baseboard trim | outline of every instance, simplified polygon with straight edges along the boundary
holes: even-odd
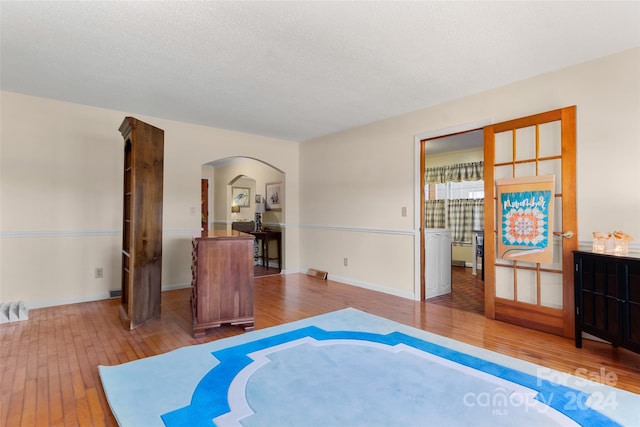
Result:
[[[366,282],[356,281],[350,279],[332,275],[328,275],[328,279],[334,281],[349,285],[351,285],[366,289],[400,297],[408,299],[414,300],[415,296],[412,292],[408,292],[375,285]]]

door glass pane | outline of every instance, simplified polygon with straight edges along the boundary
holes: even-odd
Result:
[[[495,280],[496,284],[496,297],[512,300],[514,299],[514,291],[513,268],[496,266],[495,270],[496,276]]]
[[[536,159],[536,139],[535,126],[531,126],[524,128],[520,128],[516,130],[516,160]]]
[[[540,142],[539,151],[539,156],[541,157],[560,156],[562,151],[561,142],[561,121],[553,121],[555,122],[546,123],[539,125],[539,138]]]
[[[553,232],[562,232],[563,228],[562,219],[562,197],[554,197],[554,203]]]
[[[542,306],[561,309],[562,307],[562,275],[553,273],[541,272],[540,277],[541,282],[540,289],[540,302]]]
[[[513,168],[510,164],[506,166],[499,166],[494,168],[494,176],[496,180],[504,178],[512,178],[513,176]]]
[[[541,268],[547,269],[560,270],[562,269],[562,248],[563,238],[558,235],[553,235],[552,239],[553,245],[553,258],[551,264],[541,264]],[[553,232],[561,233],[563,229],[562,222],[562,197],[555,197],[554,202]]]
[[[556,270],[560,271],[562,268],[562,237],[558,236],[553,236],[553,244],[552,263],[548,264],[540,264],[541,268],[546,269]]]
[[[553,159],[555,160],[540,161],[538,168],[538,175],[554,175],[555,181],[555,193],[557,194],[561,193],[562,189],[562,163],[560,159]]]
[[[514,261],[500,258],[496,258],[496,264],[500,266],[512,266],[514,265]]]
[[[527,177],[536,176],[536,163],[534,162],[529,162],[525,163],[521,163],[516,165],[515,170],[515,176],[518,177]]]
[[[497,253],[496,255],[495,262],[498,266],[502,266],[507,268],[512,271],[512,266],[514,265],[514,261],[500,258],[499,259]],[[498,248],[498,243],[497,232],[494,244],[494,248]],[[512,279],[513,275],[511,274],[510,284],[514,280]],[[513,293],[511,290],[511,298],[513,298]],[[498,276],[496,276],[496,281],[498,280]],[[496,267],[496,272],[498,269],[498,267]]]
[[[537,276],[536,271],[528,270],[517,269],[517,296],[518,294],[517,301],[533,304],[537,304]]]
[[[495,147],[494,151],[495,157],[495,163],[502,163],[509,162],[513,161],[512,137],[513,133],[512,131],[506,131],[506,132],[495,133]]]
[[[522,261],[518,260],[517,262],[517,266],[520,267],[531,267],[535,268],[537,265],[538,264],[534,262]]]

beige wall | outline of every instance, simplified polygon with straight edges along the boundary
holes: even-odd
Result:
[[[188,285],[190,281],[190,243],[192,234],[200,230],[200,183],[203,163],[227,157],[242,156],[261,159],[286,173],[287,217],[296,225],[298,221],[298,144],[275,139],[56,101],[6,92],[1,92],[1,143],[0,220],[2,236],[0,244],[0,301],[25,301],[29,308],[104,298],[111,289],[120,289],[120,264],[122,201],[122,137],[117,129],[126,115],[132,115],[165,130],[163,229],[163,289]],[[298,249],[297,227],[286,234],[287,264],[296,271]],[[93,278],[95,267],[104,267],[104,279]]]
[[[460,163],[468,163],[472,162],[483,161],[484,157],[484,153],[482,147],[477,149],[470,149],[450,152],[434,155],[429,155],[425,156],[425,167],[428,168]],[[455,139],[451,143],[455,145]]]
[[[479,123],[494,123],[572,105],[577,105],[577,190],[579,241],[589,244],[592,231],[622,229],[640,239],[640,170],[640,48],[488,91],[444,104],[303,143],[300,149],[301,269],[322,267],[330,276],[346,282],[404,295],[415,294],[418,233],[414,220],[417,210],[416,135],[451,133],[450,129],[473,128]],[[401,206],[409,206],[409,216],[401,217]],[[349,257],[349,267],[343,265],[343,257]]]
[[[416,290],[418,186],[416,135],[443,134],[480,123],[492,123],[571,105],[577,105],[578,149],[577,192],[579,241],[589,244],[592,231],[621,229],[640,239],[640,167],[640,48],[433,107],[300,144],[155,118],[135,116],[165,130],[165,147],[163,287],[185,286],[190,280],[190,237],[199,230],[200,181],[203,163],[235,156],[256,158],[285,173],[286,235],[286,271],[304,271],[313,267],[328,271],[331,278],[412,298]],[[122,139],[117,129],[126,113],[1,92],[0,251],[0,301],[24,300],[31,307],[104,298],[110,289],[120,288],[121,191],[122,187]],[[104,279],[93,278],[95,266],[105,268]],[[402,207],[407,207],[407,217],[401,216]]]

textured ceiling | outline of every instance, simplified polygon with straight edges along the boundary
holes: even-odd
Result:
[[[527,2],[426,2],[246,2],[94,2],[0,2],[1,43],[1,89],[5,90],[118,110],[297,141],[303,141],[444,102],[640,45],[640,2]]]

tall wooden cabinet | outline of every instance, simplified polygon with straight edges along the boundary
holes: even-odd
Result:
[[[575,251],[574,255],[575,269],[575,289],[576,319],[575,344],[579,349],[582,345],[582,331],[610,342],[614,346],[619,346],[640,353],[640,254],[630,254],[626,256],[620,256],[583,251]]]
[[[162,227],[164,132],[165,131],[131,117],[126,117],[119,128],[124,140],[123,232],[122,251],[122,287],[120,313],[121,321],[126,329],[132,329],[160,316],[161,304]]]

